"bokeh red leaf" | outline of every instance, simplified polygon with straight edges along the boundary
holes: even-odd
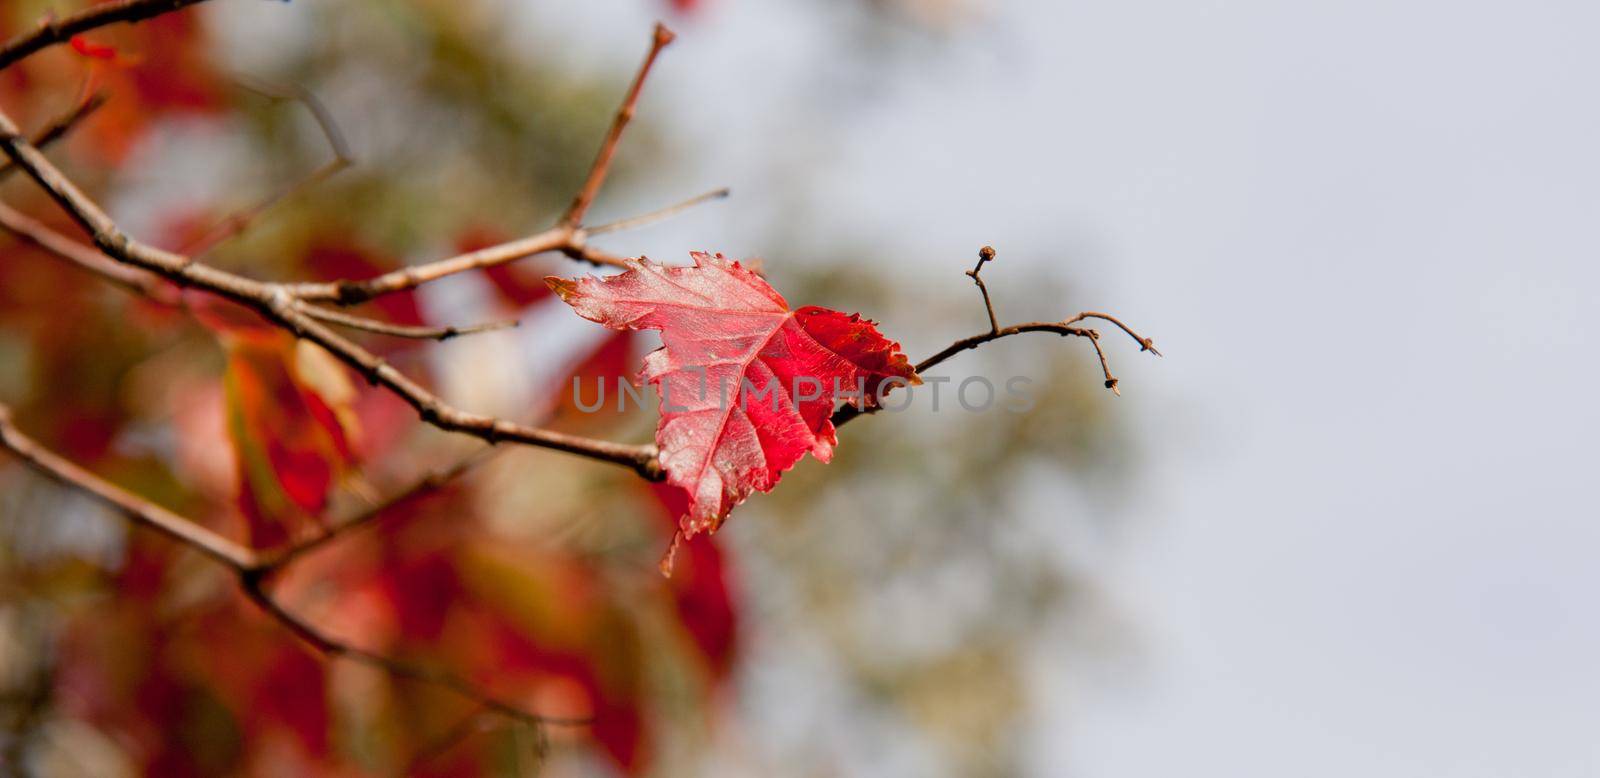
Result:
[[[398,265],[364,246],[340,238],[324,237],[313,242],[305,253],[305,264],[321,279],[327,281],[368,278],[396,269]],[[371,302],[371,308],[382,314],[381,318],[399,325],[419,326],[425,323],[415,290],[404,290],[379,297]]]
[[[525,272],[524,267],[525,263],[514,262],[490,266],[482,271],[485,278],[490,281],[500,298],[513,310],[519,310],[550,297],[552,292],[542,280],[542,274]],[[507,242],[512,237],[492,227],[476,226],[463,231],[457,238],[455,248],[458,253],[472,252]]]
[[[738,615],[732,590],[727,561],[711,536],[699,536],[680,543],[674,573],[667,582],[680,623],[703,658],[712,680],[721,681],[727,679],[737,652]],[[676,530],[677,519],[687,511],[687,494],[680,488],[666,483],[653,483],[648,487],[661,508],[660,513],[670,530]]]
[[[330,491],[351,460],[350,427],[355,424],[349,406],[355,392],[339,368],[325,353],[286,334],[236,330],[223,336],[229,353],[226,383],[229,429],[241,470],[241,507],[248,520],[254,544],[283,542],[309,519],[316,517],[325,509]]]

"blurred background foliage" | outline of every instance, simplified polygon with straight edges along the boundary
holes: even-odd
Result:
[[[1072,661],[1056,649],[1063,630],[1118,634],[1090,581],[1059,553],[1062,514],[1113,496],[1132,462],[1121,430],[1103,415],[1105,393],[1081,344],[1017,338],[950,362],[941,413],[916,405],[846,427],[834,464],[802,463],[775,493],[752,499],[714,540],[691,543],[670,582],[654,572],[673,518],[670,502],[626,473],[544,451],[504,450],[445,487],[393,507],[380,523],[298,562],[276,589],[303,615],[357,645],[456,671],[544,713],[595,717],[593,727],[528,731],[440,691],[315,655],[236,595],[226,574],[160,538],[130,530],[97,504],[9,464],[0,468],[0,762],[46,775],[694,774],[1013,775],[1037,661]],[[275,280],[357,277],[536,231],[551,222],[581,180],[630,74],[579,71],[559,47],[526,44],[508,3],[477,0],[271,4],[237,18],[238,0],[93,34],[112,60],[57,46],[0,75],[0,106],[32,128],[96,90],[110,101],[52,154],[138,236],[178,249],[326,162],[333,152],[303,104],[264,96],[241,82],[303,86],[321,97],[353,149],[356,165],[279,201],[207,258],[230,269]],[[8,236],[0,234],[0,394],[32,436],[103,476],[209,525],[261,545],[296,536],[474,452],[474,445],[419,425],[408,410],[305,347],[240,328],[206,300],[179,311],[132,297]],[[588,270],[543,256],[371,305],[363,312],[401,323],[463,323],[516,315],[522,328],[438,345],[369,339],[392,362],[468,408],[630,441],[649,437],[655,413],[577,415],[564,401],[571,379],[633,374],[649,339],[594,332],[550,300],[540,278]],[[839,238],[819,215],[797,209],[766,240],[765,272],[791,301],[868,312],[891,335],[918,328],[970,335],[985,323],[976,293],[914,294],[861,259],[876,242]],[[716,151],[690,148],[651,115],[649,93],[603,198],[624,197],[659,168],[691,165],[715,180]],[[870,51],[940,36],[968,8],[947,2],[842,3]],[[962,377],[1030,375],[1037,407],[1025,414],[948,412]],[[993,267],[1002,319],[1059,318],[1066,290],[1058,280],[1005,277],[1005,255]],[[11,177],[3,201],[66,231],[71,228],[29,182]],[[0,36],[71,3],[26,1],[0,7]],[[685,25],[717,4],[676,2]],[[607,248],[629,254],[627,233],[607,237]]]

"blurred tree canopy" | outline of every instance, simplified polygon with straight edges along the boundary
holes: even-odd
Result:
[[[697,774],[718,765],[735,773],[862,774],[927,766],[925,774],[1005,775],[1017,772],[1018,725],[1028,717],[1028,646],[1043,624],[1094,610],[1092,588],[1036,541],[1041,528],[1016,519],[1059,497],[1048,485],[1107,475],[1126,444],[1100,413],[1095,368],[1075,350],[1009,343],[964,358],[952,374],[1032,374],[1039,402],[1030,414],[893,414],[846,429],[834,465],[803,464],[776,493],[753,500],[722,535],[689,543],[670,581],[654,572],[676,517],[660,491],[623,472],[533,449],[497,453],[446,485],[392,505],[376,523],[299,561],[277,586],[298,613],[359,646],[458,673],[544,714],[592,718],[589,726],[527,728],[438,689],[316,654],[238,595],[223,571],[69,490],[7,463],[0,481],[0,764],[45,775],[288,775]],[[497,3],[364,0],[249,9],[283,14],[280,28],[243,31],[226,2],[98,31],[0,72],[0,106],[33,129],[97,92],[107,102],[49,153],[144,240],[176,250],[194,246],[235,213],[270,201],[237,238],[205,251],[209,262],[259,278],[319,280],[363,276],[521,235],[549,223],[581,181],[627,77],[574,74],[558,50],[521,46]],[[227,534],[262,546],[303,535],[477,449],[422,424],[394,398],[361,383],[316,348],[254,330],[205,300],[175,309],[127,293],[0,232],[0,397],[39,441],[106,478]],[[632,376],[651,341],[639,335],[522,329],[441,344],[370,340],[386,359],[469,407],[629,441],[648,438],[654,412],[575,414],[564,399],[572,377]],[[906,299],[889,279],[860,274],[847,242],[819,243],[802,215],[771,239],[767,270],[794,299],[874,312],[889,331],[937,316],[983,318],[974,298]],[[430,291],[392,295],[363,311],[396,324],[449,323],[485,313],[545,321],[545,273],[574,274],[569,260],[538,256]],[[311,187],[294,184],[334,154],[306,104],[264,94],[261,85],[304,87],[321,98],[354,150],[357,164]],[[626,190],[677,142],[644,111],[609,195]],[[2,200],[66,233],[82,236],[24,176],[9,175]],[[28,0],[0,8],[1,39],[74,4]],[[1017,282],[1005,294],[1048,302],[1059,290]]]

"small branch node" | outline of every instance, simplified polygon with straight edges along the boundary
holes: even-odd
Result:
[[[996,253],[992,246],[986,245],[979,250],[979,257],[977,265],[971,270],[964,273],[971,278],[979,289],[982,297],[991,327],[990,334],[998,337],[1001,330],[998,324],[993,305],[985,284],[981,277],[981,270],[985,263],[995,260]]]
[[[657,482],[665,480],[665,472],[660,462],[658,449],[654,446],[646,446],[636,461],[635,469],[641,477],[648,481]]]
[[[342,306],[351,306],[370,300],[372,295],[365,285],[359,282],[346,280],[336,283],[337,303]]]
[[[654,46],[659,49],[671,44],[676,39],[676,34],[662,23],[658,21],[655,25],[654,30]]]

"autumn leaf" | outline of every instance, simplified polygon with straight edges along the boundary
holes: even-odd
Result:
[[[249,520],[252,540],[258,543],[281,542],[289,538],[284,523],[293,524],[322,513],[330,492],[353,455],[349,435],[356,425],[348,407],[354,391],[333,359],[320,350],[281,333],[262,334],[244,330],[223,333],[229,356],[226,383],[229,431],[239,458],[242,477],[240,503]]]
[[[827,463],[837,442],[830,418],[839,399],[867,406],[891,386],[920,383],[898,344],[883,337],[869,320],[812,305],[795,310],[760,276],[724,256],[693,253],[693,267],[668,267],[642,259],[629,261],[629,270],[619,275],[571,280],[551,276],[545,280],[579,315],[615,329],[659,329],[664,346],[647,356],[642,376],[663,395],[656,439],[667,481],[688,493],[687,512],[678,523],[684,538],[716,530],[731,509],[755,491],[769,491],[806,452]]]
[[[713,680],[722,681],[728,677],[738,650],[738,598],[734,596],[728,560],[710,536],[704,536],[681,544],[677,555],[683,557],[670,579],[669,589],[681,625],[703,658]],[[679,516],[685,513],[685,491],[667,484],[655,483],[647,486],[651,501],[661,509],[654,512],[675,529]]]

